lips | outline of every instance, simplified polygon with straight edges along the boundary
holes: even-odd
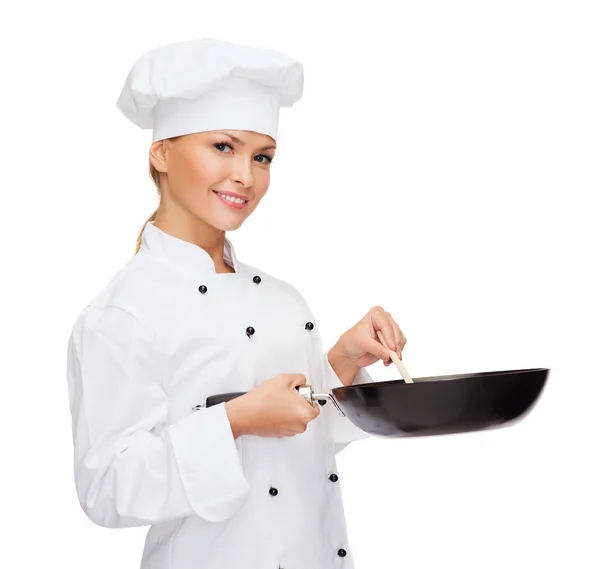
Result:
[[[245,202],[239,203],[232,201],[228,200],[217,192],[213,190],[218,199],[226,205],[231,208],[238,209],[238,210],[242,209],[246,206],[248,202],[247,201]]]

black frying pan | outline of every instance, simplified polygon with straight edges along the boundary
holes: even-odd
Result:
[[[329,393],[314,393],[310,385],[295,387],[311,405],[317,400],[322,406],[330,400],[342,416],[346,416],[356,426],[369,434],[390,437],[425,436],[484,430],[513,424],[531,410],[542,392],[550,370],[546,368],[537,368],[413,378],[414,383],[407,383],[402,379],[353,385],[335,388]],[[195,407],[209,407],[242,395],[246,392],[234,392],[207,397],[206,404]]]

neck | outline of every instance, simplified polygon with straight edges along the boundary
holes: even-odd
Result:
[[[190,215],[169,215],[169,213],[159,210],[154,221],[154,225],[165,233],[194,244],[206,251],[212,259],[217,272],[235,272],[233,268],[226,264],[224,260],[225,232],[207,224],[202,220]]]

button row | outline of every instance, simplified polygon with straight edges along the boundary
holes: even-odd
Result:
[[[206,285],[203,284],[199,286],[198,289],[200,293],[205,294],[207,291],[208,290]],[[257,275],[253,277],[253,281],[255,284],[259,284],[261,281],[262,280],[260,276]]]
[[[249,338],[255,334],[255,330],[252,326],[246,327],[246,334]],[[206,285],[199,285],[198,289],[200,293],[205,294],[208,290]],[[314,329],[314,324],[311,322],[307,322],[304,328],[310,331]],[[253,282],[257,284],[261,283],[261,277],[257,275],[253,277]]]
[[[246,334],[249,338],[255,334],[255,330],[252,326],[246,327]],[[338,474],[332,473],[328,479],[332,482],[337,482],[339,479]],[[269,494],[274,497],[278,495],[278,489],[270,486]],[[201,294],[205,294],[208,289],[206,285],[201,285],[197,288]],[[337,555],[341,557],[345,557],[348,553],[343,548],[338,550]],[[314,329],[314,324],[311,322],[307,322],[305,325],[305,329],[311,331]],[[253,277],[253,282],[256,284],[260,284],[261,280],[260,276],[257,275]],[[283,569],[280,565],[278,569]]]
[[[334,473],[333,473],[327,478],[332,482],[337,482],[339,479],[338,475]],[[270,487],[269,492],[270,496],[277,496],[278,494],[278,489],[274,487]]]
[[[250,326],[246,328],[246,334],[249,338],[255,334],[255,328],[251,326]],[[313,330],[315,325],[311,322],[307,322],[305,325],[305,329],[309,330]]]

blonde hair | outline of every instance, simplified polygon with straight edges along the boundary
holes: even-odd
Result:
[[[161,194],[160,181],[160,175],[158,171],[153,165],[151,161],[149,161],[149,174],[155,185],[157,191],[160,199]],[[158,207],[146,221],[143,225],[137,237],[135,254],[137,254],[141,246],[142,236],[144,230],[149,221],[155,221],[158,211]],[[170,137],[170,140],[176,140],[180,136]]]

